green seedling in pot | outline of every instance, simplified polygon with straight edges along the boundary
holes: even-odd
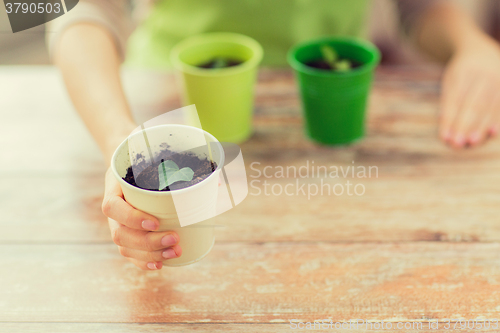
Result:
[[[341,59],[338,54],[334,48],[326,44],[321,46],[321,53],[324,61],[330,66],[332,70],[344,72],[351,70],[352,64],[350,60],[346,59]]]
[[[206,62],[197,65],[197,67],[208,69],[221,69],[235,66],[239,65],[244,62],[242,61],[237,59],[222,57],[223,56],[218,56]]]
[[[212,68],[223,68],[228,67],[228,63],[227,59],[222,58],[218,57],[213,60]]]
[[[183,167],[185,168],[180,169],[174,161],[169,160],[165,161],[162,159],[158,167],[159,181],[159,190],[162,190],[176,182],[181,181],[190,181],[193,179],[194,173],[192,169],[188,167]]]

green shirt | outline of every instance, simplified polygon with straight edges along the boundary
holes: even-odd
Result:
[[[286,66],[286,53],[291,46],[302,41],[328,35],[339,35],[361,37],[365,35],[369,0],[164,0],[157,3],[151,14],[143,24],[137,28],[130,38],[127,50],[127,64],[134,66],[164,68],[170,68],[169,53],[174,45],[186,37],[199,33],[224,31],[240,33],[256,39],[264,47],[264,56],[262,64],[266,66]]]

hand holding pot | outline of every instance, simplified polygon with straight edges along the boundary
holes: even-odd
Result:
[[[179,237],[174,231],[158,232],[151,232],[159,228],[159,222],[155,217],[133,208],[124,200],[122,191],[120,185],[109,168],[105,178],[105,191],[102,209],[104,215],[108,217],[109,224],[113,240],[118,247],[121,255],[125,257],[138,267],[144,270],[154,270],[162,268],[162,261],[179,257],[182,253],[181,247],[178,245]]]

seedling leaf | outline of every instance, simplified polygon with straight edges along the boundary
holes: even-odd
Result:
[[[352,67],[352,62],[347,59],[342,59],[344,60],[337,61],[335,64],[335,65],[334,69],[338,71],[343,72],[349,71]]]
[[[325,44],[321,46],[321,53],[324,61],[329,65],[331,69],[340,72],[346,72],[352,70],[352,62],[347,59],[341,59],[338,54],[334,48]]]
[[[213,64],[212,68],[224,68],[228,66],[228,61],[226,59],[222,58],[215,58]]]
[[[321,46],[321,51],[324,61],[328,63],[332,69],[335,68],[335,64],[339,58],[338,54],[334,48],[328,45],[325,44]]]
[[[179,168],[175,162],[170,160],[164,161],[162,161],[158,167],[159,181],[159,190],[162,190],[176,182],[181,181],[190,181],[193,179],[194,173],[192,169],[188,167],[185,167],[179,170]]]

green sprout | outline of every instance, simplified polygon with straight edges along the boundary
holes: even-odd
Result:
[[[351,61],[347,60],[348,59],[344,59],[337,62],[336,63],[335,69],[338,71],[344,72],[348,71],[352,68],[352,64]]]
[[[344,72],[351,70],[352,64],[350,60],[346,59],[341,59],[338,54],[334,48],[325,44],[321,46],[321,52],[323,59],[331,68],[333,70]]]
[[[219,58],[215,58],[213,62],[212,68],[223,68],[228,67],[228,61],[226,59],[218,57]]]
[[[188,167],[183,167],[185,168],[180,169],[174,161],[169,160],[165,161],[162,158],[160,165],[158,166],[159,180],[159,189],[160,191],[164,189],[174,183],[180,181],[190,181],[193,179],[194,173],[192,169]]]

